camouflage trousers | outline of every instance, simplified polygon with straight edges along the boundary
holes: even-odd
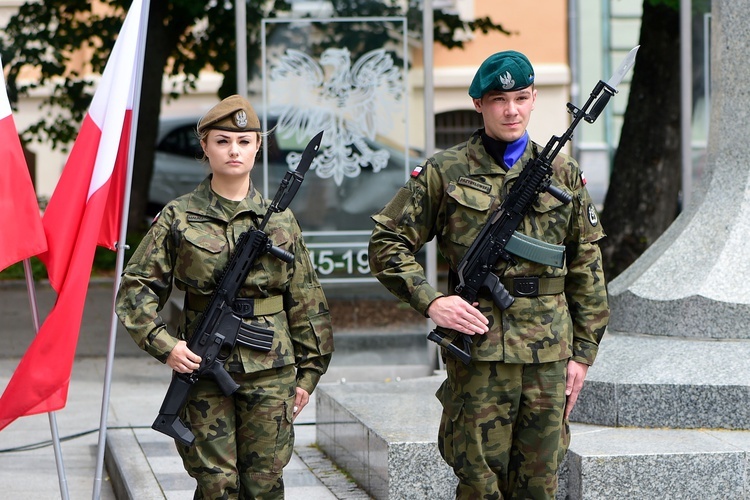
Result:
[[[568,423],[563,421],[567,360],[540,364],[509,364],[498,362],[471,362],[468,366],[450,356],[446,358],[447,378],[436,394],[443,406],[438,441],[439,450],[443,458],[453,469],[459,480],[456,492],[456,499],[487,500],[514,499],[554,499],[557,487],[557,469],[567,451],[569,442]]]
[[[200,380],[193,385],[182,418],[195,435],[193,447],[176,444],[186,470],[198,483],[194,499],[284,499],[282,472],[293,452],[294,436],[292,421],[295,390],[295,367],[289,366],[249,374],[231,373],[232,378],[241,386],[232,396],[226,397],[212,380]]]

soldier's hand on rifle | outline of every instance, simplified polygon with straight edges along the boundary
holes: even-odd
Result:
[[[454,330],[468,335],[483,334],[488,331],[488,320],[476,307],[479,303],[470,304],[457,295],[439,297],[431,303],[427,310],[428,316],[439,326],[445,328]]]
[[[187,342],[180,340],[170,353],[166,361],[166,364],[175,371],[179,373],[190,373],[196,370],[200,367],[201,357],[192,352],[187,346]]]

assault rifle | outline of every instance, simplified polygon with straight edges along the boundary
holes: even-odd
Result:
[[[510,264],[516,264],[514,255],[550,266],[562,267],[564,255],[563,247],[542,242],[516,232],[518,226],[542,192],[546,192],[567,205],[572,199],[572,195],[552,184],[552,163],[563,147],[572,137],[574,129],[582,119],[589,123],[593,123],[606,106],[610,98],[617,92],[616,87],[634,64],[638,45],[628,55],[608,82],[598,81],[584,106],[580,109],[568,102],[567,108],[573,119],[569,127],[561,137],[553,136],[541,152],[527,162],[502,204],[492,213],[476,239],[458,264],[456,271],[458,283],[453,290],[462,298],[473,305],[482,287],[488,289],[495,304],[501,311],[511,306],[515,299],[507,290],[497,275],[492,272],[499,259]],[[439,344],[467,365],[471,360],[471,336],[437,328],[428,334],[428,339]],[[528,282],[528,292],[534,291],[535,283]]]
[[[287,172],[258,229],[251,228],[240,235],[234,251],[206,308],[199,324],[188,342],[187,347],[202,358],[199,368],[191,373],[174,373],[161,408],[152,428],[169,436],[183,444],[189,446],[193,444],[195,437],[179,416],[187,401],[189,390],[201,377],[212,377],[226,396],[233,394],[239,387],[223,367],[236,342],[265,353],[271,350],[273,331],[245,324],[242,319],[253,314],[252,309],[248,310],[247,303],[237,297],[238,292],[258,258],[268,253],[286,262],[293,262],[294,255],[272,244],[264,229],[271,215],[283,211],[288,207],[298,190],[321,143],[323,132],[319,132],[306,146],[296,170]]]

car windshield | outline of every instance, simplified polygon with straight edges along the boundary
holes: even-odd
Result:
[[[381,140],[365,140],[363,146],[375,151],[382,151],[387,154],[387,161],[377,168],[368,163],[360,164],[356,175],[344,177],[338,185],[333,178],[322,176],[312,167],[290,207],[305,231],[353,230],[369,229],[371,225],[370,216],[384,206],[405,182],[410,171],[421,161],[418,157],[406,157],[403,151]],[[179,120],[163,120],[161,124],[160,137],[156,150],[153,174],[149,192],[149,211],[152,216],[171,200],[194,189],[209,174],[208,166],[200,161],[202,150],[195,132],[196,117]],[[267,174],[267,192],[263,193],[266,198],[273,198],[285,174],[289,171],[288,158],[289,153],[301,153],[307,143],[308,138],[299,139],[280,135],[274,131],[264,141],[266,151],[257,158],[252,174],[253,182],[257,189],[263,191]],[[269,121],[269,129],[273,130],[274,121]],[[356,146],[351,145],[352,151],[359,153]]]

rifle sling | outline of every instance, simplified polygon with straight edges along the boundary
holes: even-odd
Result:
[[[279,295],[265,298],[239,298],[235,299],[235,309],[242,309],[234,311],[244,317],[273,315],[283,311],[283,296]],[[187,294],[186,299],[186,306],[191,310],[199,312],[203,312],[208,306],[211,300],[211,296],[193,294]]]

